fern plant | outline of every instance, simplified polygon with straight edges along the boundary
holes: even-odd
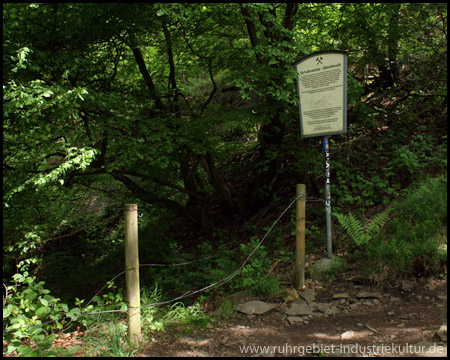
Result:
[[[337,213],[333,213],[341,225],[355,242],[359,246],[368,244],[371,240],[381,229],[384,225],[388,218],[389,213],[393,210],[389,208],[377,215],[365,226],[362,221],[358,220],[355,216],[350,213],[348,215]]]

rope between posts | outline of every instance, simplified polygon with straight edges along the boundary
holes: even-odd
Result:
[[[262,239],[255,247],[252,251],[242,263],[236,270],[226,277],[214,283],[197,290],[191,290],[176,298],[166,301],[142,305],[141,304],[141,308],[147,308],[147,307],[164,305],[184,298],[207,290],[213,288],[221,286],[233,279],[246,264],[250,258],[261,245],[265,240],[274,227],[281,218],[294,203],[301,197],[305,197],[306,193],[304,192],[298,195],[284,210],[273,223],[268,230]]]
[[[286,207],[272,224],[259,243],[254,248],[237,269],[227,276],[216,282],[199,289],[194,290],[190,290],[179,296],[170,300],[146,304],[137,307],[133,307],[134,310],[138,308],[142,309],[154,306],[159,306],[171,303],[196,294],[206,291],[206,290],[221,286],[232,280],[247,263],[251,257],[262,244],[278,222],[297,200],[304,197],[307,201],[311,199],[316,199],[316,201],[324,201],[324,199],[310,198],[306,196],[306,192],[302,192],[295,197],[287,207]],[[110,313],[127,312],[131,307],[126,308],[128,309],[105,310],[82,313],[72,317],[68,316],[65,316],[38,324],[28,325],[8,330],[9,329],[3,330],[6,332],[16,331],[16,330],[48,324],[56,321],[68,319],[77,319],[84,316]],[[180,266],[203,261],[221,255],[222,253],[213,255],[200,259],[182,263],[172,264],[142,264],[139,266]],[[124,270],[111,279],[107,284],[98,291],[86,305],[85,308],[92,302],[94,298],[100,294],[105,288],[107,286],[118,277],[124,274],[127,270]]]

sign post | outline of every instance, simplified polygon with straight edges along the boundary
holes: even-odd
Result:
[[[327,256],[330,260],[332,256],[332,248],[331,225],[331,200],[330,177],[330,170],[329,147],[329,143],[328,136],[325,135],[323,145],[324,143],[325,163],[325,195],[326,217],[326,224],[327,246]]]
[[[346,133],[347,101],[347,52],[336,50],[325,51],[315,52],[304,57],[295,63],[295,67],[298,74],[298,92],[300,99],[299,104],[301,137],[309,137],[324,136],[323,142],[325,154],[325,193],[327,240],[327,257],[332,258],[331,217],[330,166],[329,145],[329,135]]]

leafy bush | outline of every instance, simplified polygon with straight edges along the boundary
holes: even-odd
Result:
[[[272,275],[267,277],[263,276],[258,276],[260,277],[255,278],[253,283],[249,290],[255,295],[262,298],[266,298],[276,293],[280,290],[280,286],[277,277]]]
[[[8,287],[8,297],[4,299],[3,318],[3,342],[7,345],[5,354],[10,354],[16,352],[24,356],[60,356],[69,355],[77,351],[77,348],[66,350],[57,348],[50,351],[56,336],[51,333],[57,330],[62,330],[64,325],[68,323],[68,319],[74,318],[81,313],[80,309],[76,307],[69,310],[68,305],[60,302],[60,299],[50,295],[50,291],[44,288],[45,282],[41,281],[36,284],[36,277],[31,276],[26,271],[22,274],[17,272],[13,277],[16,285]]]
[[[115,309],[126,310],[126,305],[123,299],[122,289],[117,289],[112,282],[108,283],[109,292],[101,296],[96,296],[90,301],[94,303],[82,308],[83,300],[75,298],[75,307],[69,308],[67,304],[61,303],[60,299],[51,295],[50,290],[46,289],[44,281],[36,282],[36,278],[26,271],[22,273],[17,273],[12,277],[16,285],[8,287],[8,296],[4,301],[5,305],[3,309],[3,342],[7,345],[5,353],[10,354],[15,352],[25,356],[70,356],[79,349],[75,347],[70,349],[52,348],[53,341],[56,337],[55,332],[68,330],[76,324],[84,326],[88,326],[99,321],[98,317],[82,316],[87,313]]]
[[[398,273],[411,274],[415,272],[416,274],[435,273],[441,269],[443,243],[446,242],[446,237],[439,236],[447,221],[447,181],[446,177],[428,179],[411,188],[405,192],[405,197],[393,205],[393,220],[389,222],[380,234],[369,244],[368,253],[369,265],[375,272],[387,267]]]
[[[255,237],[247,244],[241,244],[241,249],[244,254],[248,256],[253,252],[253,253],[248,262],[242,269],[239,276],[235,277],[231,286],[235,289],[244,289],[258,296],[263,296],[261,297],[269,296],[275,293],[279,290],[279,283],[275,276],[266,277],[266,275],[270,265],[270,261],[267,250],[266,250],[264,245],[258,246],[259,240]],[[257,250],[253,251],[257,246]]]

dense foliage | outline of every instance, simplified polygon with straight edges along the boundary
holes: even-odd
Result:
[[[3,5],[3,281],[8,287],[7,324],[18,330],[20,324],[36,324],[69,312],[69,319],[84,311],[81,300],[73,307],[62,303],[91,297],[123,268],[123,235],[122,212],[124,203],[138,203],[140,215],[140,255],[142,263],[173,263],[189,250],[204,255],[217,251],[225,253],[210,265],[192,270],[182,279],[169,270],[149,268],[141,273],[146,282],[158,279],[167,294],[183,293],[182,285],[214,282],[227,275],[242,259],[229,249],[241,249],[243,254],[251,254],[251,237],[257,235],[292,198],[296,183],[306,183],[309,196],[322,197],[323,167],[320,138],[300,138],[294,61],[314,51],[331,49],[348,50],[348,133],[331,138],[331,174],[333,211],[344,214],[349,212],[376,215],[417,181],[440,176],[446,184],[447,154],[446,138],[447,122],[447,4],[434,3],[205,3],[110,3],[7,3]],[[400,228],[407,226],[397,219],[397,225],[385,226],[395,235],[392,243],[385,243],[373,234],[362,241],[378,270],[386,257],[400,273],[418,260],[429,271],[438,271],[436,263],[429,262],[439,244],[418,251],[413,240],[404,238]],[[261,280],[271,263],[268,257],[271,250],[285,260],[283,226],[274,229],[273,247],[259,249],[254,259],[230,285],[231,289],[250,289],[263,295],[278,290],[277,280]],[[319,201],[308,208],[308,250],[324,251],[323,208]],[[447,222],[431,222],[417,226],[415,239],[426,237]],[[118,289],[109,304],[120,308],[123,299]],[[38,331],[15,334],[15,339],[44,335]],[[402,257],[392,254],[393,243],[405,250]],[[421,213],[406,212],[415,222]],[[336,241],[344,250],[352,246]],[[64,324],[57,322],[51,326],[61,329]],[[105,305],[101,297],[96,298],[98,305]],[[395,266],[401,257],[404,265]],[[438,218],[446,219],[446,210]]]

